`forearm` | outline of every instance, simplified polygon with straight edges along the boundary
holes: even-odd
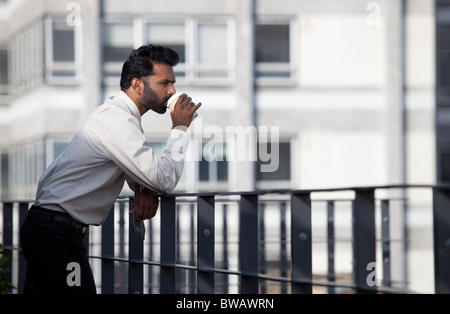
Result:
[[[135,191],[134,183],[153,190],[163,193],[171,193],[176,186],[182,174],[187,147],[190,139],[190,133],[175,129],[171,131],[170,135],[160,160],[148,145],[137,146],[138,143],[127,143],[126,147],[112,147],[110,154],[115,162],[125,172],[128,184],[133,191]],[[140,147],[137,149],[132,147]]]

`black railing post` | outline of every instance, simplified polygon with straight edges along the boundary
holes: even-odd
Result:
[[[148,258],[150,261],[154,261],[154,242],[153,231],[154,227],[153,226],[154,221],[155,220],[151,219],[148,222],[148,227],[146,235],[146,237],[148,240]],[[148,280],[148,293],[152,295],[155,286],[154,281],[153,274],[154,274],[153,270],[154,266],[149,265],[151,266],[148,266],[148,274],[147,278]]]
[[[376,292],[376,279],[372,272],[376,271],[375,267],[376,263],[375,216],[375,190],[372,188],[368,189],[355,190],[355,198],[353,204],[353,232],[354,254],[354,278],[356,286],[356,292]]]
[[[259,247],[258,251],[259,257],[259,268],[261,273],[265,274],[267,273],[266,254],[266,247],[265,218],[265,209],[266,205],[265,203],[261,203],[260,205],[259,203],[259,220]],[[266,281],[264,280],[260,280],[260,290],[261,294],[265,294],[266,292]]]
[[[176,259],[175,260],[175,264],[181,264],[183,263],[181,251],[182,247],[181,233],[180,226],[180,213],[182,209],[180,206],[177,206],[175,216],[175,240],[176,248],[175,255]],[[182,269],[176,268],[175,278],[177,279],[176,286],[176,294],[185,294],[187,286],[187,278],[186,271]]]
[[[450,294],[450,268],[449,270],[450,261],[450,187],[435,187],[433,190],[433,206],[434,254],[435,280],[435,293],[440,294]]]
[[[197,294],[210,294],[214,293],[214,271],[213,273],[215,257],[214,254],[215,230],[214,221],[215,210],[214,195],[209,196],[199,196],[197,200],[197,241],[198,245],[197,252],[197,261],[198,265],[197,278]]]
[[[328,273],[327,278],[329,282],[335,282],[336,278],[335,269],[335,225],[334,221],[335,221],[334,215],[335,203],[334,201],[327,201],[327,234],[328,268]],[[331,286],[328,289],[328,293],[332,294],[335,293],[335,288]]]
[[[114,204],[109,215],[103,223],[101,229],[101,253],[102,251],[101,270],[102,275],[101,278],[101,290],[102,294],[114,294],[115,275],[114,272],[114,261],[107,258],[114,258],[114,232],[115,208]]]
[[[125,254],[125,202],[119,202],[119,218],[118,222],[119,228],[118,233],[119,231],[119,239],[118,257],[123,259],[126,257]],[[126,272],[127,267],[126,263],[119,263],[119,269],[117,273],[118,289],[117,293],[122,294],[126,293],[125,287],[126,288],[127,273]]]
[[[129,258],[130,260],[128,272],[128,288],[129,294],[143,294],[143,264],[138,262],[143,260],[143,239],[140,232],[136,232],[134,226],[134,222],[133,215],[129,215]],[[134,199],[130,198],[129,205],[129,211],[133,207]],[[145,223],[142,220],[141,223]]]
[[[196,249],[195,232],[195,228],[196,230],[194,215],[195,217],[194,211],[195,213],[195,206],[192,202],[189,206],[190,227],[189,236],[190,243],[189,250],[189,265],[195,265],[195,253]],[[196,277],[196,273],[189,271],[187,276],[189,285],[188,287],[189,289],[189,293],[194,293],[196,289],[195,284]]]
[[[281,201],[280,206],[280,268],[281,276],[286,278],[288,270],[287,247],[287,237],[286,214],[286,203]],[[287,286],[285,282],[281,282],[281,293],[286,295],[287,291]]]
[[[258,194],[250,194],[248,195],[241,195],[240,202],[240,229],[239,233],[240,243],[239,249],[241,273],[240,282],[240,293],[245,294],[254,294],[258,293],[258,288],[259,282],[257,277],[258,271]]]
[[[3,205],[3,250],[7,256],[5,275],[6,279],[11,283],[12,282],[13,248],[13,202],[4,202]]]
[[[19,268],[18,277],[18,289],[19,293],[22,293],[24,289],[26,273],[27,262],[21,250],[19,252],[19,263],[18,270]],[[19,204],[19,248],[20,246],[20,229],[28,213],[28,209],[29,205],[27,202],[22,202],[20,203]]]
[[[390,249],[391,245],[390,232],[390,209],[389,211],[390,205],[389,200],[381,200],[381,219],[382,226],[381,230],[382,236],[382,247],[383,269],[383,284],[388,286],[392,286],[391,275],[391,262]]]
[[[223,258],[221,267],[224,269],[228,269],[229,267],[228,252],[228,217],[227,219],[228,206],[227,204],[223,204],[223,236]],[[223,293],[228,294],[229,290],[229,282],[228,275],[224,274],[223,276],[222,274],[224,289],[220,292]]]
[[[291,244],[292,266],[292,293],[299,293],[312,294],[312,243],[311,220],[311,202],[310,193],[305,192],[305,193],[298,192],[291,195]]]
[[[161,255],[160,292],[162,294],[172,294],[176,292],[175,260],[176,245],[175,241],[176,237],[175,233],[176,225],[176,202],[174,196],[162,196],[161,199],[161,249]]]

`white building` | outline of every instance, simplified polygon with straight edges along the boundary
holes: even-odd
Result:
[[[2,0],[0,4],[0,111],[1,191],[2,199],[33,199],[39,175],[66,145],[90,112],[108,96],[118,93],[121,66],[132,49],[146,43],[168,44],[180,53],[181,61],[176,68],[178,91],[184,91],[203,104],[191,129],[193,140],[189,146],[192,151],[177,191],[252,190],[256,188],[319,188],[395,184],[435,184],[446,167],[442,164],[437,165],[435,115],[436,103],[435,0],[163,0],[77,0]],[[155,152],[162,149],[171,127],[169,114],[161,116],[148,112],[143,118],[143,127]],[[260,142],[272,141],[272,150],[258,150],[251,140],[242,146],[240,142],[256,130]],[[264,162],[252,162],[254,156],[267,161],[270,172],[261,171]],[[220,145],[211,140],[223,138],[227,144]]]
[[[405,0],[405,16],[401,1],[329,0],[286,0],[228,1],[194,0],[112,1],[10,0],[0,2],[1,91],[0,120],[0,143],[2,150],[2,194],[4,198],[33,198],[37,180],[41,172],[61,150],[90,112],[108,96],[117,94],[121,66],[131,49],[147,43],[168,44],[180,52],[181,62],[176,68],[178,90],[188,92],[195,100],[203,103],[199,119],[190,127],[195,139],[190,148],[197,152],[187,166],[178,190],[201,190],[271,188],[304,188],[407,183],[434,183],[436,179],[435,161],[434,94],[435,82],[434,1]],[[264,172],[256,165],[256,180],[247,161],[220,161],[220,154],[209,146],[203,149],[201,144],[211,142],[212,137],[235,138],[240,126],[249,133],[252,124],[274,139],[262,127],[279,127],[279,164],[276,172]],[[157,151],[164,142],[170,128],[169,115],[161,116],[150,113],[144,116],[144,129]],[[259,152],[250,152],[245,159],[250,162],[255,155],[263,157]],[[199,156],[215,162],[199,161]],[[213,150],[215,156],[205,156]]]

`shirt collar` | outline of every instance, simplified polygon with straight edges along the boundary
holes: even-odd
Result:
[[[129,108],[130,109],[132,114],[138,118],[140,120],[141,120],[141,116],[139,110],[137,106],[132,100],[125,92],[121,91],[120,92],[118,96]]]

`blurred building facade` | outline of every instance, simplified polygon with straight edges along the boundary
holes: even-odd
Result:
[[[92,110],[108,97],[118,93],[121,66],[133,48],[149,43],[169,45],[180,53],[181,62],[175,69],[177,76],[176,88],[203,103],[197,120],[191,125],[192,141],[185,171],[177,191],[252,190],[258,188],[316,188],[411,183],[434,184],[447,167],[439,158],[441,150],[435,139],[441,137],[435,126],[436,98],[435,1],[404,0],[232,0],[222,1],[200,0],[153,0],[149,1],[89,0],[70,1],[54,0],[2,0],[0,4],[0,115],[1,191],[2,199],[33,199],[39,175],[64,148]],[[169,114],[159,115],[149,112],[143,118],[143,127],[155,152],[162,150],[171,126]],[[245,161],[232,157],[247,148]],[[242,133],[245,145],[235,145]],[[254,145],[250,138],[256,134],[259,144]],[[269,171],[262,171],[264,166],[277,165]]]

